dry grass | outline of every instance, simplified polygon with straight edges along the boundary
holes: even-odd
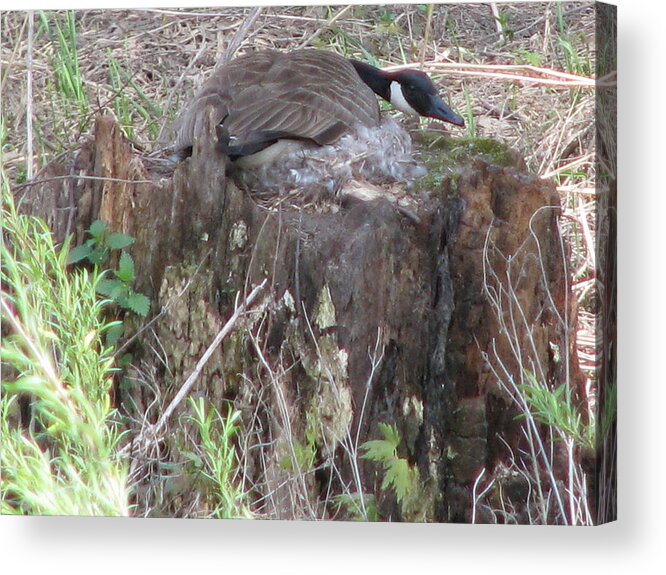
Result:
[[[562,358],[564,368],[560,380],[552,383],[547,375],[547,368],[540,359],[533,325],[519,297],[518,279],[527,267],[538,266],[541,277],[547,277],[542,257],[534,258],[525,257],[533,248],[527,248],[527,239],[522,248],[511,254],[502,254],[487,235],[484,253],[484,292],[499,326],[497,341],[506,340],[510,351],[502,353],[494,339],[492,352],[483,355],[495,379],[513,401],[524,423],[521,429],[525,446],[515,452],[506,444],[511,456],[507,465],[496,472],[481,494],[474,496],[475,509],[483,500],[483,494],[490,492],[495,479],[521,476],[528,485],[527,511],[530,524],[594,525],[588,490],[589,478],[581,464],[583,451],[593,449],[596,428],[591,393],[581,407],[576,396],[575,375],[566,352]],[[548,282],[543,281],[546,294],[541,313],[550,314],[556,319],[564,350],[570,348],[569,336],[573,318],[569,317],[567,301],[560,311],[555,304],[556,296],[549,291]],[[491,494],[502,504],[496,509],[486,501],[485,508],[505,522],[516,522],[520,512],[511,508],[510,500],[504,501],[501,487]],[[533,222],[544,216],[551,208],[545,207],[532,215]],[[537,234],[531,234],[539,254],[543,253]],[[566,263],[563,259],[562,277],[567,278]],[[475,482],[475,493],[482,478],[483,470]],[[492,261],[502,261],[501,265],[493,265]],[[518,369],[511,369],[507,365],[516,365]],[[564,255],[565,249],[562,241],[561,246]]]

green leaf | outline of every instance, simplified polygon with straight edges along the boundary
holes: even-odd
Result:
[[[395,460],[391,466],[387,470],[382,485],[382,489],[385,489],[390,486],[393,486],[399,503],[402,502],[409,490],[411,482],[410,469],[407,460],[401,458]]]
[[[107,262],[109,258],[109,250],[102,246],[96,246],[91,251],[88,257],[90,262],[95,265],[101,265]]]
[[[114,272],[116,276],[120,281],[126,282],[124,283],[129,284],[134,280],[135,275],[135,271],[134,264],[132,257],[127,253],[122,253],[121,257],[120,257],[118,270]]]
[[[95,220],[91,225],[88,231],[90,235],[94,238],[99,242],[102,238],[106,231],[106,224],[100,220]]]
[[[385,440],[373,440],[364,443],[361,447],[366,450],[366,453],[362,455],[363,458],[379,462],[389,462],[396,457],[396,451],[394,446],[389,442]]]
[[[543,60],[542,55],[536,52],[533,52],[522,49],[516,51],[517,55],[516,59],[516,63],[520,64],[523,63],[534,66],[540,66],[543,64]]]
[[[400,436],[396,428],[388,424],[380,423],[379,422],[378,426],[380,430],[386,441],[390,443],[396,450],[400,443]]]
[[[124,282],[116,279],[106,280],[108,279],[103,279],[98,282],[96,289],[97,293],[108,297],[117,302],[122,296],[127,294],[128,288]]]
[[[133,293],[129,295],[123,307],[125,307],[131,310],[138,315],[144,317],[148,314],[150,307],[150,299],[143,294],[137,293]]]
[[[70,250],[67,259],[67,264],[73,264],[90,257],[92,252],[92,248],[87,244],[83,244],[75,247]]]
[[[128,247],[134,243],[134,238],[126,234],[118,232],[111,232],[106,239],[106,244],[110,249],[115,250],[119,250]]]
[[[397,457],[397,448],[400,443],[400,436],[397,430],[393,426],[379,422],[378,426],[381,433],[385,438],[382,440],[374,440],[363,443],[362,447],[367,452],[361,457],[375,461],[383,462],[385,466],[390,465],[391,461]]]
[[[107,330],[105,338],[105,342],[107,346],[114,347],[118,342],[122,336],[124,331],[124,325],[122,322],[118,322],[113,325]]]

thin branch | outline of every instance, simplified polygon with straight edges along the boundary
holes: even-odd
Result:
[[[616,87],[616,73],[613,72],[600,78],[593,78],[562,72],[557,70],[527,65],[499,65],[465,64],[441,62],[431,62],[423,62],[424,70],[431,72],[444,72],[453,74],[521,81],[566,87],[586,87],[590,88],[603,87]],[[400,64],[384,67],[385,71],[395,71],[413,67],[413,64]]]
[[[92,176],[90,176],[71,174],[50,177],[24,183],[14,187],[17,191],[27,187],[29,187],[53,181],[75,179],[101,181],[115,182],[137,184],[154,184],[153,180],[136,180],[119,178]]]
[[[120,453],[121,456],[127,455],[133,444],[139,444],[141,449],[146,449],[150,446],[175,410],[192,388],[209,359],[220,344],[232,331],[241,315],[247,311],[268,281],[264,279],[262,283],[255,287],[241,305],[237,305],[233,314],[214,339],[196,365],[194,370],[181,387],[178,393],[164,411],[156,424],[143,429],[134,442],[130,442]]]
[[[248,33],[263,10],[263,7],[254,7],[246,17],[232,38],[221,60],[220,64],[223,64],[231,60],[241,45]]]
[[[32,80],[33,50],[34,28],[34,12],[31,10],[28,15],[28,42],[26,58],[26,73],[27,77],[26,96],[26,121],[27,143],[26,174],[28,180],[33,179],[33,171],[34,167],[33,162],[33,84]]]
[[[165,410],[153,429],[153,431],[156,435],[166,423],[169,418],[191,389],[208,361],[216,349],[232,330],[242,314],[246,312],[249,307],[263,289],[268,280],[264,279],[264,281],[253,289],[253,290],[241,305],[236,307],[234,313],[217,335],[197,363],[193,372],[187,379],[177,394]]]
[[[199,12],[180,10],[173,10],[153,8],[134,8],[138,12],[142,12],[153,13],[161,15],[184,17],[191,18],[191,17],[198,18],[229,18],[229,12]],[[234,29],[237,25],[236,23],[226,26],[219,26],[219,30],[226,31]]]
[[[480,501],[485,494],[491,489],[495,482],[495,478],[492,479],[482,492],[477,495],[477,489],[480,482],[482,478],[486,471],[486,467],[482,467],[482,468],[474,482],[472,491],[473,499],[472,516],[471,523],[474,524],[476,523],[476,511]]]

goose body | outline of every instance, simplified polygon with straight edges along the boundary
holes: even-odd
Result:
[[[205,123],[210,113],[215,123],[219,147],[228,160],[229,172],[255,191],[279,192],[316,185],[335,190],[346,178],[361,177],[377,183],[412,180],[425,172],[412,160],[410,136],[394,119],[380,116],[377,94],[403,112],[417,113],[459,125],[465,124],[439,97],[434,86],[426,74],[412,69],[390,74],[361,62],[350,60],[331,52],[307,49],[289,52],[265,51],[244,55],[218,67],[201,87],[176,123],[175,149],[182,158],[191,152],[193,142],[205,133]]]

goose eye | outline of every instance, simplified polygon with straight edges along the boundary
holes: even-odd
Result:
[[[403,84],[402,87],[402,91],[404,95],[404,97],[409,99],[413,98],[414,94],[414,87],[408,84]]]

